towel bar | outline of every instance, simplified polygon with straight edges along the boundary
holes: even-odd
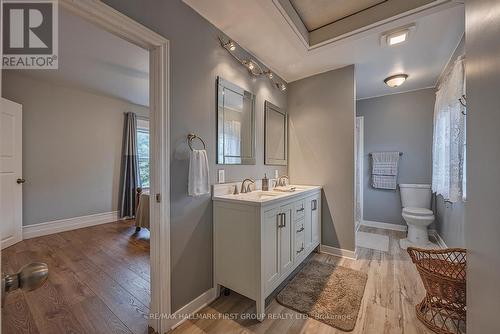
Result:
[[[399,152],[399,155],[402,156],[403,154],[403,152]],[[369,156],[372,156],[372,153],[369,153]]]

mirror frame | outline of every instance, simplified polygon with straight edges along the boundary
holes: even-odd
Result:
[[[217,93],[216,104],[216,111],[217,109],[216,118],[216,165],[256,165],[256,116],[255,105],[256,95],[251,92],[244,89],[230,82],[219,76],[217,76],[216,95]],[[244,96],[246,93],[251,95],[252,110],[251,121],[252,133],[251,146],[252,156],[240,157],[241,161],[240,163],[226,163],[225,161],[221,162],[219,160],[219,133],[223,130],[219,121],[220,105],[219,99],[220,95],[219,90],[222,88],[230,89],[236,93]]]
[[[266,100],[265,104],[264,127],[264,159],[265,165],[269,165],[286,166],[288,165],[288,113],[270,102]],[[267,156],[268,151],[267,146],[268,141],[267,136],[267,132],[268,114],[271,112],[276,112],[284,116],[285,123],[284,130],[285,131],[284,136],[284,142],[285,148],[284,146],[285,159],[275,159]]]

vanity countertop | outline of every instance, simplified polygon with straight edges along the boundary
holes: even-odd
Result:
[[[322,186],[298,185],[290,185],[289,187],[295,187],[295,191],[287,192],[275,190],[274,189],[269,191],[256,190],[248,193],[232,194],[213,194],[213,201],[220,201],[238,203],[249,205],[261,206],[284,200],[290,199],[320,190]]]

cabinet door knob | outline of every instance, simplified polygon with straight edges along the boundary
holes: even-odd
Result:
[[[23,178],[19,178],[16,180],[17,184],[22,184],[26,182],[27,181]]]

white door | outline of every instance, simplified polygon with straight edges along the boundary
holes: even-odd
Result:
[[[0,204],[0,223],[1,249],[8,247],[22,240],[22,184],[24,181],[22,178],[22,106],[19,104],[6,99],[2,98],[1,102],[0,117],[0,196],[1,200]]]

